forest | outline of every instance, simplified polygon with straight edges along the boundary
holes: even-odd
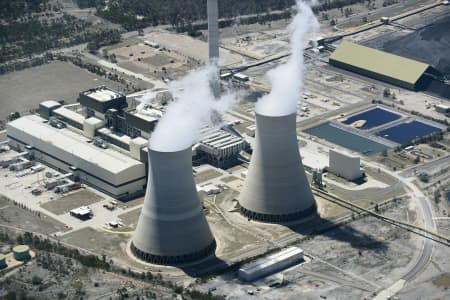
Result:
[[[116,30],[94,28],[89,23],[61,11],[61,7],[51,3],[47,0],[17,0],[13,1],[0,1],[0,14],[1,18],[0,27],[0,63],[2,63],[19,58],[27,57],[35,53],[41,53],[51,49],[60,48],[83,43],[88,42],[91,50],[97,47],[120,41],[120,33]]]
[[[154,26],[163,24],[170,25],[177,28],[188,28],[187,24],[191,24],[206,19],[206,0],[150,0],[146,1],[136,0],[109,0],[106,5],[105,0],[77,0],[79,6],[83,8],[90,7],[96,7],[98,15],[115,23],[121,24],[126,30],[133,30],[149,26]],[[244,17],[255,22],[265,22],[283,18],[295,3],[295,0],[219,0],[219,6],[220,18],[228,20],[239,16],[248,15],[256,15]],[[357,3],[364,3],[368,0],[318,0],[319,4],[314,8],[315,12],[324,11],[336,8],[340,8]]]

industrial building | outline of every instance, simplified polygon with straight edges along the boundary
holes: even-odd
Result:
[[[196,188],[192,171],[192,151],[190,147],[176,152],[161,152],[149,149],[149,169],[147,189],[144,203],[131,244],[131,250],[136,257],[147,262],[161,264],[181,264],[198,260],[214,253],[216,244],[206,219]]]
[[[450,107],[446,105],[440,104],[438,105],[436,105],[435,110],[440,113],[448,115],[450,114]]]
[[[316,204],[308,181],[306,176],[299,152],[296,129],[296,114],[274,117],[256,113],[256,136],[254,144],[254,149],[249,168],[239,200],[242,214],[250,219],[266,222],[286,222],[300,219],[316,213]]]
[[[81,220],[86,220],[90,219],[93,215],[92,211],[89,207],[85,206],[71,210],[70,213],[70,215],[77,218]]]
[[[18,119],[7,124],[7,134],[11,146],[20,152],[25,149],[36,159],[56,169],[65,173],[71,172],[83,182],[96,188],[115,198],[124,199],[134,196],[143,192],[146,183],[145,164],[117,151],[110,149],[103,149],[92,144],[89,139],[67,128],[60,129],[50,126],[46,120],[36,115],[30,115]]]
[[[368,47],[346,41],[343,41],[332,54],[329,59],[329,63],[334,66],[398,86],[412,90],[424,90],[434,77],[441,77],[441,73],[429,65],[421,62],[406,58]]]
[[[144,194],[147,179],[146,164],[148,160],[148,140],[164,110],[164,106],[170,99],[167,91],[157,92],[151,104],[142,103],[135,99],[127,99],[125,95],[103,86],[80,92],[77,104],[64,105],[57,101],[45,101],[40,104],[38,110],[39,116],[26,116],[7,124],[7,134],[11,146],[18,151],[27,151],[38,160],[62,172],[69,172],[81,181],[117,199],[127,199],[136,197]],[[239,153],[248,145],[241,136],[221,129],[207,129],[201,141],[196,145],[193,160],[202,163],[208,163],[217,167],[226,168],[238,163]],[[10,163],[17,163],[18,168],[33,163],[24,158]]]
[[[206,133],[204,133],[198,144],[194,146],[195,153],[194,160],[197,163],[207,163],[216,167],[225,169],[233,166],[239,163],[239,155],[241,151],[247,148],[247,144],[245,140],[238,136],[221,129],[217,130],[206,129]]]
[[[275,273],[292,266],[302,261],[304,257],[303,250],[297,247],[290,247],[270,256],[259,259],[249,264],[245,265],[239,269],[238,274],[239,278],[244,281],[250,282]]]
[[[364,176],[364,171],[360,165],[360,157],[353,156],[338,152],[339,151],[331,150],[329,152],[329,167],[328,171],[340,177],[342,177],[350,181],[355,181],[359,179]]]

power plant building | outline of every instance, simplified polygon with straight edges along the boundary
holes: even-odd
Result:
[[[398,86],[412,90],[421,90],[427,85],[433,76],[440,76],[439,72],[427,64],[417,61],[382,51],[346,41],[343,41],[332,54],[329,59],[329,63],[334,66]],[[431,77],[426,75],[431,73]]]
[[[197,145],[194,147],[197,154],[194,158],[194,160],[210,164],[216,167],[224,169],[236,165],[239,161],[240,152],[247,147],[246,141],[240,137],[223,130],[213,130],[203,136]]]
[[[11,147],[21,152],[30,149],[30,154],[43,163],[60,171],[73,173],[74,177],[91,186],[117,199],[127,199],[144,195],[147,179],[146,165],[148,161],[148,140],[163,113],[164,105],[170,98],[166,90],[157,93],[151,104],[142,105],[138,100],[127,98],[122,94],[103,86],[79,93],[79,103],[66,105],[56,101],[44,101],[39,106],[37,115],[25,116],[9,123],[7,127],[7,136]],[[194,160],[224,168],[235,164],[238,160],[240,151],[247,145],[243,138],[221,129],[209,129],[208,136],[196,146]]]
[[[36,115],[30,115],[18,119],[7,124],[7,135],[13,148],[21,151],[27,147],[32,149],[28,151],[38,160],[58,170],[65,172],[70,172],[79,177],[81,181],[96,188],[115,198],[128,198],[143,192],[146,182],[145,165],[141,162],[112,149],[103,149],[92,144],[89,139],[66,128],[59,129],[49,125],[46,120]]]
[[[266,222],[285,222],[297,220],[316,213],[316,204],[307,178],[304,169],[299,152],[296,129],[296,114],[281,116],[265,116],[256,112],[256,136],[254,144],[254,149],[244,186],[239,199],[242,214],[251,219]]]
[[[361,178],[364,173],[360,166],[360,157],[353,156],[341,153],[334,150],[329,150],[329,172],[346,179],[350,181],[354,181]]]
[[[173,152],[162,152],[148,149],[149,161],[149,169],[147,189],[143,208],[131,244],[131,249],[135,256],[142,260],[152,263],[173,265],[187,263],[201,259],[214,253],[216,244],[206,219],[196,188],[192,171],[192,151],[190,147],[184,150]]]

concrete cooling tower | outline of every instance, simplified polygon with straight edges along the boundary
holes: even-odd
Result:
[[[151,263],[171,265],[192,262],[208,256],[215,252],[216,244],[203,212],[201,204],[196,189],[192,173],[192,153],[190,148],[175,152],[161,152],[149,149],[149,169],[147,189],[143,207],[131,245],[131,250],[138,258]]]
[[[302,163],[298,147],[296,129],[296,113],[284,116],[268,116],[256,113],[256,135],[253,153],[244,186],[240,196],[241,213],[247,217],[259,221],[275,223],[287,222],[300,219],[316,212],[316,205]]]

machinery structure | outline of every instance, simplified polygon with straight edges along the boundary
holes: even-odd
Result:
[[[240,196],[241,213],[250,219],[266,222],[276,223],[294,221],[316,213],[316,204],[302,164],[297,142],[296,126],[296,114],[281,116],[271,116],[263,115],[256,112],[256,136],[254,144],[254,149],[244,186]]]

